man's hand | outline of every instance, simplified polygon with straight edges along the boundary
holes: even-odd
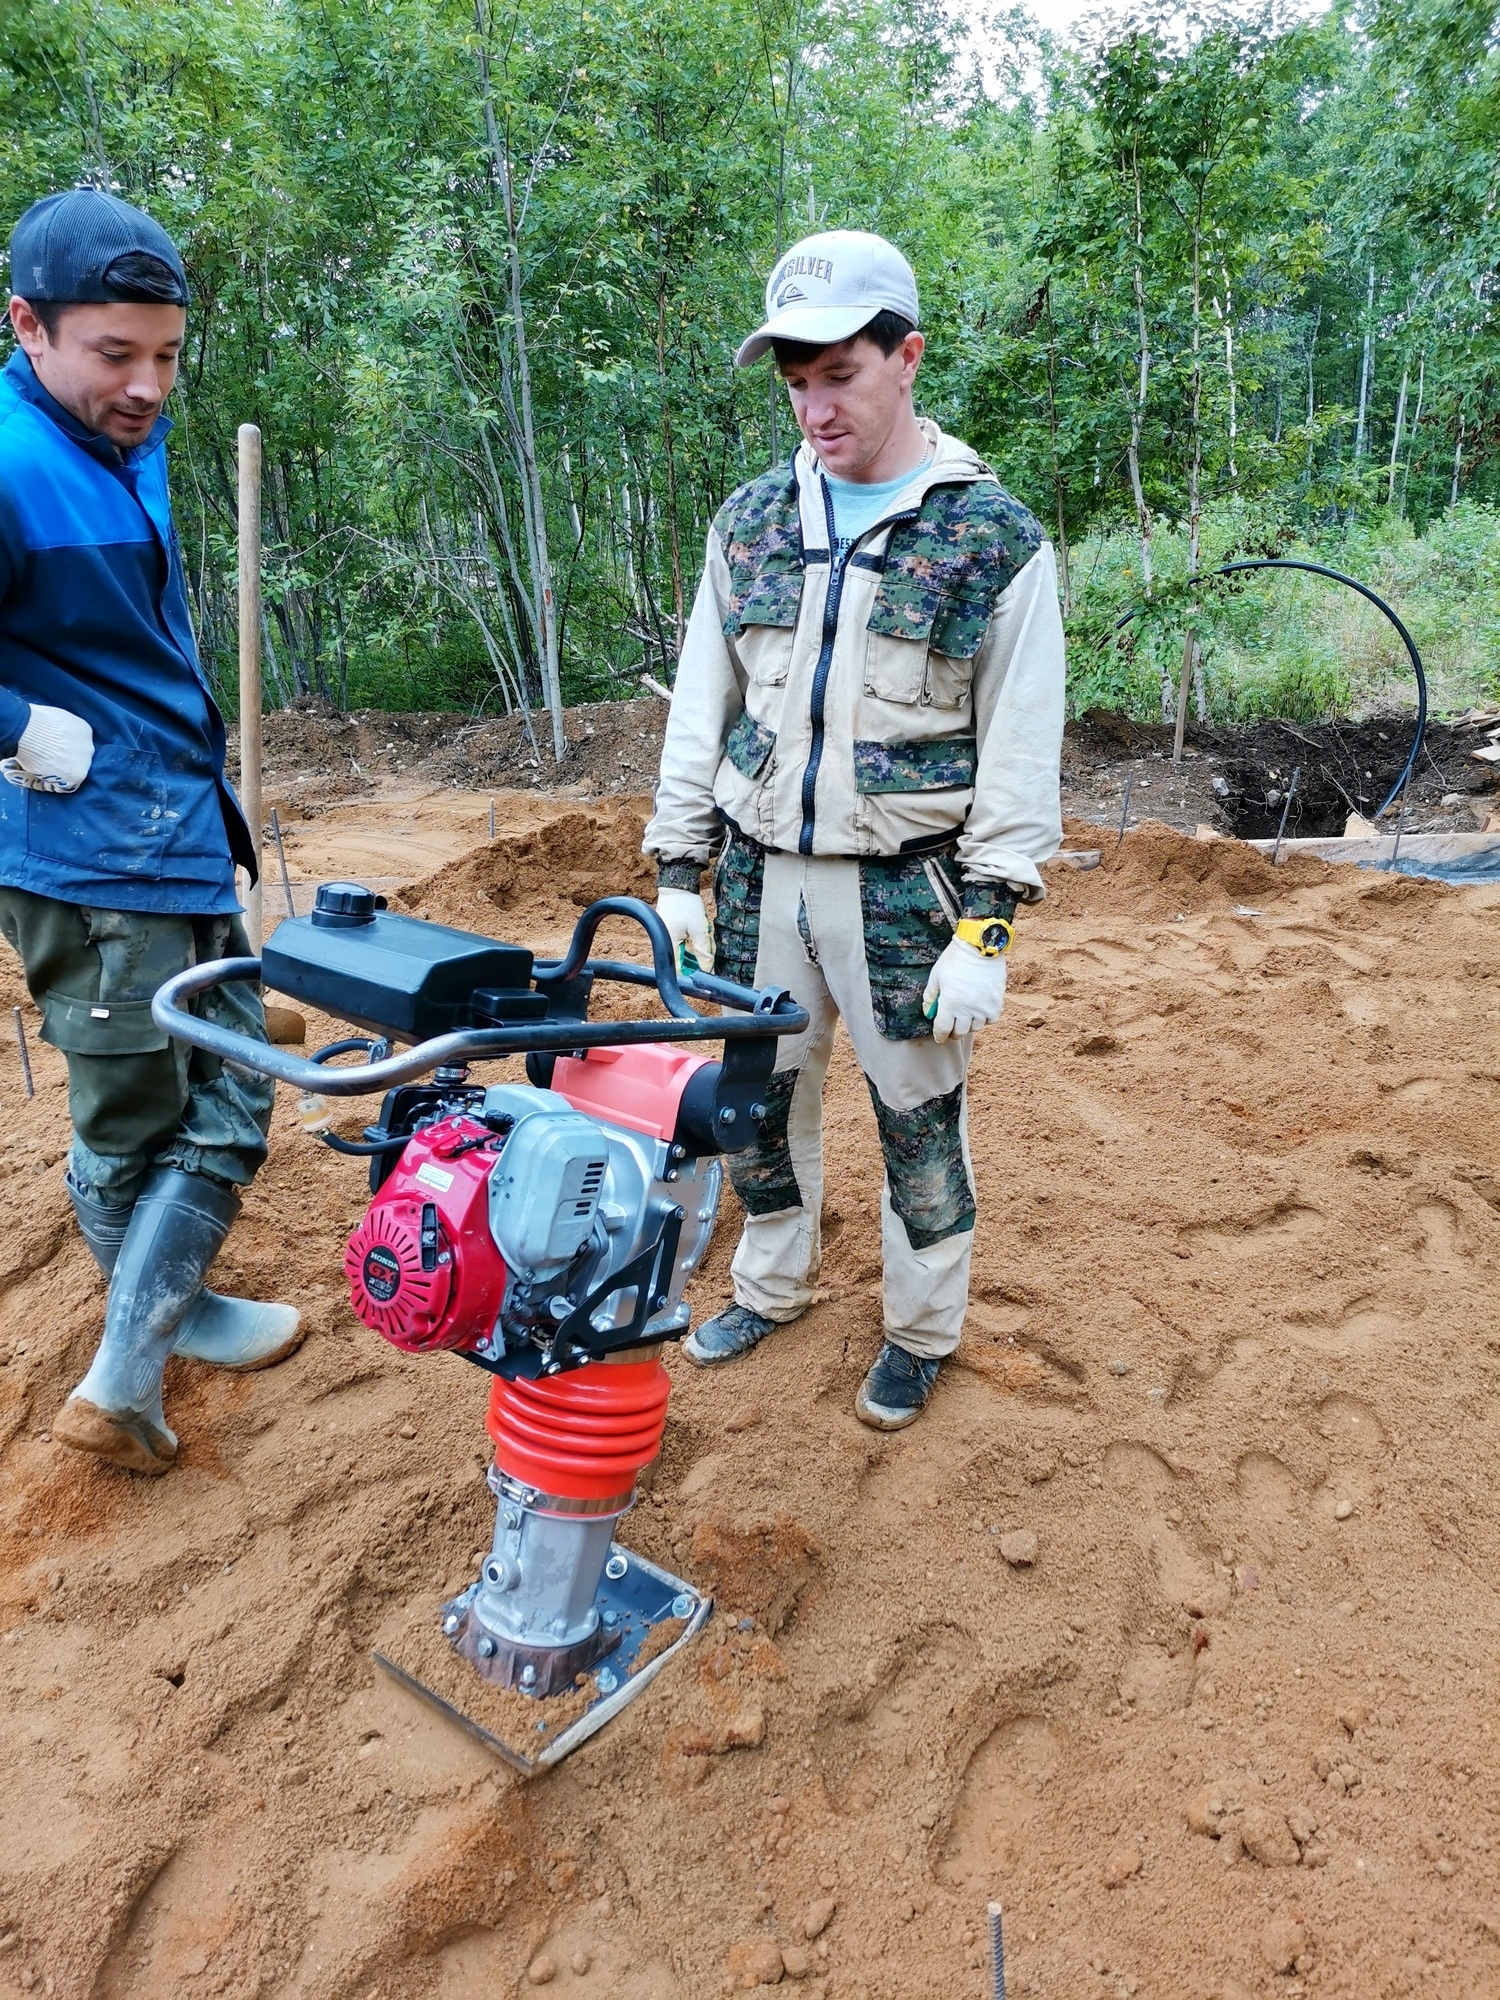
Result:
[[[943,1042],[953,1036],[963,1037],[997,1021],[1003,1009],[1007,971],[1005,955],[987,955],[957,937],[949,943],[933,968],[924,993],[924,1012],[934,1023],[934,1041]]]
[[[34,703],[14,756],[0,761],[0,772],[12,785],[53,794],[72,794],[82,785],[90,768],[94,751],[93,733],[87,722],[63,709]]]
[[[681,961],[681,948],[685,943],[702,971],[712,972],[714,959],[712,933],[703,899],[698,893],[662,886],[657,893],[656,906]]]

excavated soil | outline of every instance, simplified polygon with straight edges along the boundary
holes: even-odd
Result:
[[[1191,831],[1199,823],[1242,839],[1275,838],[1285,811],[1288,837],[1338,837],[1351,813],[1374,815],[1395,784],[1409,751],[1414,718],[1400,713],[1312,724],[1263,721],[1248,727],[1188,727],[1182,762],[1172,761],[1174,729],[1094,710],[1066,725],[1061,771],[1064,806],[1079,817],[1133,826],[1152,818]],[[313,701],[265,716],[267,807],[277,803],[282,822],[344,814],[356,800],[381,798],[393,782],[424,789],[432,810],[475,810],[475,800],[450,796],[485,787],[538,787],[592,799],[646,789],[658,770],[668,705],[650,695],[630,702],[584,704],[564,712],[566,752],[560,765],[554,759],[547,717],[538,718],[530,739],[519,716],[465,717],[451,713],[339,713]],[[1402,809],[1406,833],[1477,831],[1500,818],[1500,767],[1474,759],[1499,711],[1430,724]]]
[[[712,1622],[633,1705],[554,1773],[525,1782],[374,1669],[369,1653],[467,1579],[487,1535],[483,1377],[451,1356],[401,1357],[352,1320],[340,1272],[343,1237],[365,1206],[362,1166],[316,1145],[282,1092],[269,1162],[223,1255],[220,1285],[302,1303],[309,1337],[295,1358],[249,1377],[172,1364],[167,1405],[184,1450],[169,1477],[136,1481],[52,1444],[47,1426],[90,1356],[103,1298],[59,1183],[67,1130],[62,1060],[30,1034],[38,1094],[0,1057],[6,1136],[0,1164],[0,1993],[120,2000],[207,1995],[305,2000],[480,2000],[537,1990],[598,2000],[697,2000],[764,1981],[829,2000],[979,2000],[986,1899],[1004,1902],[1011,1993],[1064,2000],[1500,1994],[1500,1777],[1496,1769],[1500,1449],[1500,895],[1259,856],[1150,825],[1114,840],[1075,822],[1069,842],[1107,850],[1022,918],[1004,1022],[978,1041],[970,1118],[981,1209],[969,1330],[919,1425],[885,1438],[856,1423],[852,1396],[880,1338],[877,1146],[865,1091],[842,1043],[828,1087],[827,1254],[819,1303],[738,1366],[700,1374],[672,1355],[675,1390],[661,1467],[622,1538],[716,1593]],[[465,793],[444,818],[414,794],[294,824],[301,881],[325,866],[411,883],[411,907],[554,949],[590,895],[638,885],[639,800],[501,799],[495,844],[482,841],[486,798]],[[700,1311],[724,1298],[733,1203],[695,1290]]]

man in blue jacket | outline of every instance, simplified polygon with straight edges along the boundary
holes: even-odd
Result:
[[[224,772],[225,730],[198,658],[167,489],[163,404],[174,383],[186,321],[186,274],[172,240],[147,215],[107,194],[84,188],[37,201],[12,235],[10,319],[18,347],[0,375],[0,779],[0,928],[21,957],[47,1040],[66,1055],[74,1134],[65,1183],[83,1234],[109,1283],[103,1337],[91,1366],[51,1425],[53,1437],[136,1472],[165,1472],[178,1451],[161,1403],[165,1362],[172,1352],[234,1369],[269,1365],[298,1344],[296,1308],[218,1297],[203,1282],[265,1153],[273,1086],[169,1041],[150,1020],[150,998],[168,976],[198,962],[248,952],[234,880],[236,861],[254,870],[254,847]],[[203,997],[202,1011],[265,1040],[259,995],[241,983]]]

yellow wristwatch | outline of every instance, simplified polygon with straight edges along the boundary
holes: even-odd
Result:
[[[963,918],[954,926],[954,936],[988,956],[999,956],[1009,948],[1013,935],[1013,925],[1003,918],[992,917],[983,919]]]

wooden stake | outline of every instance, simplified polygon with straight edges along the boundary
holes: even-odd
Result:
[[[1196,643],[1196,634],[1190,627],[1185,636],[1183,655],[1178,691],[1173,758],[1174,765],[1182,763],[1188,696]]]
[[[245,423],[238,430],[238,503],[240,796],[256,859],[257,879],[246,895],[246,926],[252,952],[258,956],[263,944],[262,825],[262,777],[263,755],[261,659],[261,432],[255,424]]]

